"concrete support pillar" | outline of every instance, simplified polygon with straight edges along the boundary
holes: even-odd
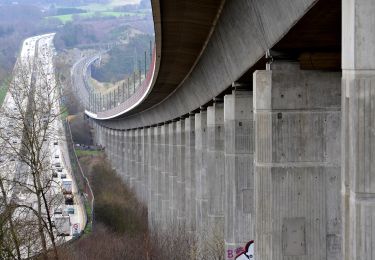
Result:
[[[106,137],[106,144],[107,156],[110,162],[111,159],[112,151],[111,141],[110,130],[111,129],[106,128],[105,127]]]
[[[113,150],[113,154],[112,163],[113,167],[119,175],[119,166],[118,161],[119,163],[118,151],[119,147],[118,132],[117,130],[112,130],[112,135],[111,135]]]
[[[196,189],[195,166],[195,119],[194,114],[190,114],[185,120],[185,191],[186,217],[187,231],[192,232],[196,231]]]
[[[111,154],[110,136],[109,131],[111,131],[107,128],[104,128],[105,135],[105,139],[106,153],[108,160],[110,160]]]
[[[216,240],[224,241],[224,176],[225,168],[224,145],[224,106],[222,102],[216,101],[213,106],[207,107],[207,129],[208,133],[207,148],[207,176],[208,198],[208,223],[209,227],[207,235],[207,241],[213,241],[216,245]]]
[[[130,183],[129,181],[130,188],[134,190],[135,188],[135,184],[137,176],[136,162],[136,146],[135,141],[136,137],[136,133],[134,129],[133,129],[129,131],[130,137],[129,135],[130,149],[130,172],[129,170],[130,178]]]
[[[207,254],[208,249],[207,251],[204,247],[207,231],[208,233],[208,193],[207,170],[207,111],[201,110],[200,113],[195,114],[195,162],[196,184],[195,183],[196,191],[196,217],[197,233],[198,245],[200,245],[200,251],[199,255]]]
[[[155,180],[154,184],[156,187],[155,193],[155,197],[156,205],[155,204],[156,212],[156,222],[157,228],[161,228],[162,218],[162,168],[163,164],[162,164],[164,156],[164,147],[162,143],[162,127],[163,126],[159,125],[156,127],[155,146],[156,159],[155,164]]]
[[[136,176],[135,190],[136,192],[137,198],[140,199],[141,197],[142,177],[142,171],[141,173],[142,167],[142,154],[141,133],[141,129],[136,129],[135,132],[136,133],[135,140],[136,145],[135,156]]]
[[[375,259],[375,139],[375,122],[374,118],[375,90],[375,33],[374,29],[375,25],[374,15],[375,11],[375,0],[343,0],[342,5],[342,70],[343,74],[342,87],[342,160],[342,188],[344,240],[343,247],[344,259]]]
[[[126,182],[128,186],[130,183],[130,150],[129,135],[130,131],[126,130],[124,133],[124,171],[125,182]]]
[[[157,204],[156,196],[157,186],[157,172],[156,167],[158,156],[156,148],[157,148],[156,143],[157,127],[151,127],[149,130],[149,160],[150,158],[149,165],[149,182],[148,180],[149,185],[148,204],[148,217],[150,229],[153,230],[155,229]]]
[[[342,259],[341,246],[340,171],[340,73],[300,70],[298,64],[282,62],[272,64],[272,71],[258,71],[254,73],[254,98],[255,134],[256,155],[255,160],[255,190],[256,226],[255,259],[283,259],[291,257],[296,260],[301,259]]]
[[[147,186],[148,180],[147,182],[148,176],[148,143],[147,136],[148,132],[146,128],[142,128],[141,131],[141,151],[142,149],[141,159],[141,201],[147,205]]]
[[[120,148],[121,146],[120,153],[120,162],[119,160],[120,166],[120,172],[121,176],[124,181],[126,180],[125,177],[125,163],[124,165],[125,159],[125,148],[126,150],[125,143],[125,131],[120,131],[119,135],[120,141]]]
[[[249,240],[254,240],[255,211],[254,204],[254,169],[253,165],[254,155],[254,147],[253,142],[254,138],[253,123],[253,92],[238,90],[229,95],[224,96],[224,113],[225,135],[224,145],[225,147],[225,201],[224,205],[225,219],[225,246],[227,259],[233,259]]]
[[[178,179],[177,172],[178,174],[177,143],[177,123],[178,122],[174,121],[168,124],[168,131],[169,135],[168,146],[169,150],[168,157],[168,162],[169,166],[168,170],[169,180],[169,189],[168,193],[170,210],[169,211],[170,216],[169,219],[169,223],[171,227],[175,226],[177,223],[178,201],[178,188],[177,183]]]
[[[109,139],[110,155],[110,160],[112,168],[115,168],[115,163],[114,165],[115,157],[115,140],[114,142],[115,135],[115,131],[113,129],[109,129]]]
[[[162,203],[161,202],[162,208],[161,207],[162,214],[162,227],[164,231],[168,228],[170,211],[169,199],[169,170],[170,166],[169,157],[169,128],[168,124],[164,124],[161,128],[161,151],[162,155],[161,168],[161,190],[160,188]]]
[[[177,153],[177,159],[176,157],[177,165],[177,191],[178,189],[177,196],[178,213],[177,215],[178,221],[178,225],[183,228],[186,224],[186,219],[185,188],[185,133],[185,120],[181,118],[176,124],[176,131]]]

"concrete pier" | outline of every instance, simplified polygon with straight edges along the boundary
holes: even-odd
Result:
[[[255,258],[268,260],[292,257],[294,259],[342,259],[341,244],[340,169],[340,73],[333,72],[307,71],[300,70],[298,64],[282,62],[272,64],[272,70],[254,72],[254,102],[256,154],[255,159],[255,187],[256,229]]]
[[[224,196],[225,198],[224,189],[225,158],[224,153],[224,106],[223,102],[218,100],[213,104],[215,105],[207,107],[207,130],[208,134],[207,147],[207,176],[208,198],[208,231],[206,240],[209,241],[223,240],[224,238]]]
[[[178,188],[177,198],[178,212],[177,217],[179,226],[186,226],[186,215],[185,192],[185,168],[186,170],[185,161],[185,121],[183,118],[176,122],[176,127],[177,159],[177,190]]]
[[[195,170],[195,119],[194,114],[190,114],[185,120],[185,197],[186,211],[187,227],[187,231],[194,232],[196,228],[196,190],[195,183],[196,185]]]
[[[206,234],[208,230],[208,198],[207,165],[207,111],[202,109],[199,113],[195,114],[195,168],[196,180],[195,184],[196,192],[195,202],[196,204],[196,224],[197,232],[198,244],[204,243],[204,239]]]
[[[169,138],[168,142],[169,146],[168,162],[169,184],[169,194],[168,192],[170,211],[169,209],[170,214],[169,221],[169,226],[172,227],[177,225],[178,205],[178,187],[177,183],[178,179],[178,163],[177,154],[178,156],[177,149],[177,121],[173,121],[168,124],[168,128]]]
[[[150,229],[153,230],[155,229],[156,215],[157,204],[156,197],[156,191],[157,187],[156,183],[157,179],[156,163],[157,163],[156,140],[156,127],[151,127],[149,130],[149,157],[150,161],[149,166],[149,179],[148,184],[149,182],[148,197],[148,216]]]
[[[375,50],[375,34],[374,30],[375,24],[374,16],[375,8],[375,2],[370,0],[356,0],[350,1],[346,0],[341,2],[343,10],[342,29],[342,71],[343,75],[342,88],[342,118],[343,122],[342,135],[342,156],[343,162],[342,179],[343,213],[344,241],[343,245],[344,259],[375,259],[375,220],[375,167],[374,124],[375,82],[375,62],[374,58]]]
[[[232,94],[224,96],[224,113],[225,135],[224,145],[225,149],[225,201],[224,205],[225,219],[225,250],[227,259],[233,259],[249,240],[255,240],[255,234],[254,230],[255,222],[254,193],[254,154],[253,105],[253,97],[252,92],[240,90],[235,90]]]

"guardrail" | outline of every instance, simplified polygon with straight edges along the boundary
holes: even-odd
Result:
[[[94,220],[94,203],[95,199],[94,194],[89,181],[87,177],[84,173],[81,166],[78,158],[75,152],[75,148],[74,143],[72,137],[71,129],[68,120],[65,120],[64,125],[67,138],[68,150],[72,168],[72,171],[75,177],[79,191],[81,192],[83,191],[86,196],[84,196],[84,201],[90,203],[90,217],[87,213],[86,203],[82,203],[85,207],[86,221],[86,228],[90,222],[92,229]]]
[[[86,72],[89,67],[97,58],[93,57],[85,66],[83,76],[84,87],[89,93],[89,106],[85,112],[89,117],[97,119],[106,119],[115,117],[130,110],[144,100],[151,90],[155,72],[156,60],[156,54],[155,47],[151,50],[150,46],[150,62],[148,71],[146,67],[147,63],[147,54],[145,51],[145,68],[143,77],[140,69],[139,73],[133,72],[133,79],[128,78],[127,82],[127,86],[123,83],[122,87],[118,87],[112,91],[106,94],[101,93],[93,90],[86,77]]]

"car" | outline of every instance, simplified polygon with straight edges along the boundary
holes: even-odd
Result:
[[[61,172],[60,173],[64,170],[62,168],[58,168],[57,171],[57,172]]]
[[[56,169],[57,168],[61,168],[61,164],[62,163],[58,162],[56,163],[55,164]]]
[[[61,174],[60,178],[62,179],[66,179],[66,177],[67,179],[66,174]]]
[[[59,155],[57,154],[54,156],[57,160],[59,157]]]
[[[75,212],[74,207],[68,207],[67,209],[67,213],[70,214],[75,214]]]
[[[61,208],[59,207],[58,209],[57,207],[54,211],[55,216],[57,214],[62,214],[63,212]]]
[[[67,194],[63,197],[65,197],[65,204],[68,205],[73,205],[74,203],[74,198],[72,194]]]
[[[52,144],[57,145],[58,145],[58,141],[56,141]]]

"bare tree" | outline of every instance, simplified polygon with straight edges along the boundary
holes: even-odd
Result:
[[[19,60],[15,67],[13,79],[9,83],[9,91],[6,99],[6,103],[0,110],[1,117],[0,140],[1,155],[3,163],[7,165],[8,171],[1,171],[0,186],[4,208],[0,210],[4,220],[0,219],[2,226],[11,236],[6,239],[0,236],[8,245],[9,258],[18,259],[41,252],[44,259],[48,258],[48,251],[52,249],[54,258],[58,260],[57,245],[57,234],[53,220],[53,210],[61,205],[63,201],[63,197],[60,184],[54,180],[53,175],[54,167],[52,159],[51,147],[57,142],[62,134],[60,127],[60,117],[62,113],[59,105],[60,93],[54,78],[52,67],[39,55],[31,61]],[[31,242],[20,239],[32,233]],[[16,219],[18,226],[14,223]]]

